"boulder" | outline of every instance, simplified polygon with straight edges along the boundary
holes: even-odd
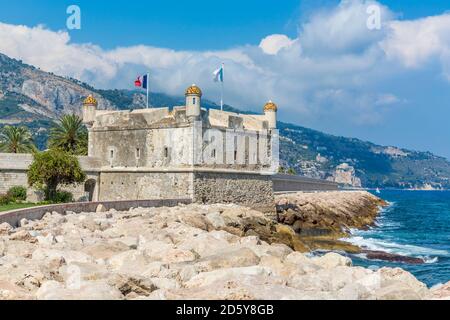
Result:
[[[448,282],[445,284],[439,285],[432,288],[431,287],[430,297],[431,299],[446,300],[450,300],[450,282]]]
[[[108,278],[109,274],[108,270],[102,265],[95,263],[85,263],[76,262],[66,265],[62,265],[59,269],[59,275],[61,276],[65,283],[72,283],[78,281],[88,281],[99,280]]]
[[[212,228],[217,230],[220,229],[224,228],[226,225],[225,221],[221,214],[218,212],[213,212],[206,215],[206,220],[208,224],[212,226]]]
[[[10,240],[23,241],[33,243],[37,242],[37,239],[31,235],[29,231],[25,230],[20,230],[11,234],[9,237]]]
[[[95,259],[108,259],[117,254],[129,250],[129,247],[125,244],[121,242],[117,241],[113,241],[111,242],[99,242],[95,244],[84,247],[81,251],[82,252],[89,255]]]
[[[132,275],[138,275],[142,274],[147,270],[149,265],[149,261],[147,257],[143,253],[136,250],[130,250],[115,255],[111,257],[108,261],[108,265],[109,265],[111,269],[117,272]]]
[[[377,274],[381,277],[380,284],[381,288],[376,291],[375,295],[380,299],[413,299],[413,300],[425,298],[429,293],[425,284],[419,281],[410,273],[400,268],[382,268],[377,271]]]
[[[312,259],[313,262],[319,266],[323,268],[331,269],[340,266],[350,266],[352,265],[352,261],[348,258],[340,255],[336,253],[331,252],[324,255],[320,257],[316,257]]]
[[[69,264],[78,262],[83,263],[88,263],[93,262],[93,258],[85,253],[79,251],[69,250],[61,250],[51,249],[39,248],[34,251],[32,255],[32,259],[36,261],[42,260],[48,262],[55,260],[62,260],[66,263]]]
[[[103,204],[99,204],[96,209],[96,212],[99,213],[108,211],[104,205]]]
[[[153,291],[157,289],[157,287],[151,279],[143,277],[137,276],[132,276],[120,274],[114,274],[108,279],[108,283],[112,286],[118,289],[124,296],[128,296],[129,294],[133,293],[139,296],[147,296]]]
[[[246,276],[259,276],[268,277],[271,273],[270,269],[264,267],[258,266],[252,266],[250,267],[232,268],[228,268],[220,269],[208,272],[203,272],[193,277],[185,283],[185,287],[190,288],[200,287],[207,286],[219,280],[232,277],[238,281],[241,277]]]
[[[192,250],[196,252],[200,257],[204,257],[208,256],[225,249],[229,247],[230,244],[226,240],[222,239],[217,239],[219,238],[213,236],[208,233],[202,233],[195,237],[191,237],[183,239],[177,246],[178,248],[186,250]]]
[[[56,243],[56,241],[55,237],[51,234],[50,233],[46,236],[37,236],[36,238],[39,244],[40,245],[45,247],[49,247]]]
[[[196,257],[196,256],[192,251],[179,249],[172,249],[164,253],[166,254],[162,256],[161,261],[166,264],[195,261]]]
[[[251,250],[247,248],[242,248],[238,247],[230,250],[220,251],[216,254],[205,257],[198,261],[196,265],[199,269],[202,272],[225,268],[244,267],[254,266],[259,264],[260,258]]]
[[[79,287],[68,287],[59,282],[53,281],[46,281],[42,285],[36,293],[37,300],[116,300],[124,298],[119,290],[109,285],[104,281],[90,281],[82,282]]]
[[[13,230],[12,226],[8,223],[6,222],[4,222],[0,224],[0,235],[7,235]]]
[[[32,300],[33,298],[31,294],[26,290],[12,283],[2,280],[0,280],[0,300]]]

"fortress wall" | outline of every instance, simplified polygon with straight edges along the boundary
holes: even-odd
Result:
[[[192,127],[181,127],[179,128],[137,129],[133,130],[129,129],[106,130],[92,130],[90,133],[90,144],[89,148],[91,156],[102,160],[109,167],[126,167],[130,168],[143,167],[172,167],[175,165],[188,165],[192,164],[192,148],[193,144],[192,137]]]
[[[232,203],[246,206],[269,213],[274,213],[275,209],[274,202],[273,184],[270,176],[266,175],[252,174],[245,174],[221,172],[194,172],[194,201],[204,203]]]
[[[32,161],[32,154],[22,154],[0,153],[0,194],[5,194],[11,187],[16,186],[22,186],[26,187],[28,186],[26,170]]]
[[[192,187],[193,173],[189,172],[136,172],[125,171],[121,172],[102,172],[100,176],[100,190],[99,201],[116,200],[130,200],[153,199],[166,199],[187,198],[192,199],[193,190]]]
[[[28,183],[27,182],[27,175],[25,170],[8,170],[0,169],[0,194],[5,194],[11,187],[16,186],[22,186],[27,187]]]
[[[272,177],[273,183],[274,192],[286,192],[309,191],[334,191],[338,190],[338,184],[334,182],[323,180],[314,179],[305,177],[297,176],[285,175],[277,174]]]
[[[5,194],[12,186],[25,186],[28,190],[27,201],[34,202],[42,201],[42,194],[34,189],[28,187],[27,171],[29,166],[33,160],[33,156],[30,154],[22,154],[0,153],[0,194]],[[102,163],[97,159],[85,157],[78,157],[81,166],[87,173],[87,179],[92,179],[96,181],[98,180],[98,171]],[[74,199],[78,201],[84,198],[86,194],[84,184],[81,184],[73,186],[67,186],[60,188],[70,192],[74,195]]]

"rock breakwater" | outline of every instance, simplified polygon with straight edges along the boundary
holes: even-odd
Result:
[[[352,266],[351,260],[336,253],[329,253],[321,257],[310,257],[292,249],[297,246],[301,247],[288,227],[270,220],[260,212],[234,205],[192,205],[169,208],[138,208],[123,212],[113,210],[104,212],[61,215],[57,213],[48,213],[39,221],[22,220],[18,229],[5,224],[0,224],[0,299],[361,299],[444,299],[449,297],[448,285],[431,291],[409,273],[401,269],[382,268],[376,271]]]
[[[291,226],[294,231],[300,236],[299,240],[310,250],[320,249],[341,250],[355,253],[360,251],[360,248],[338,240],[343,237],[347,236],[351,229],[363,229],[373,225],[381,207],[388,205],[385,201],[365,191],[351,191],[345,192],[340,191],[336,192],[304,193],[297,193],[277,195],[275,199],[279,222]]]

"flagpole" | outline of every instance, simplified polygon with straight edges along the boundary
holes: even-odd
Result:
[[[220,100],[221,107],[221,111],[223,111],[223,81],[221,81],[221,102]]]
[[[224,72],[224,65],[222,62],[222,72],[221,87],[221,111],[223,111],[223,86],[224,88],[223,82],[224,78],[223,80]]]
[[[149,73],[147,73],[147,81],[146,85],[147,89],[147,100],[146,98],[147,110],[149,107]]]

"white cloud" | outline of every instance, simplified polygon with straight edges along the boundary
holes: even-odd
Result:
[[[259,111],[265,101],[271,99],[277,102],[286,114],[295,115],[304,123],[332,117],[335,124],[353,122],[359,124],[380,122],[388,107],[407,99],[393,92],[386,95],[377,85],[394,76],[408,72],[410,67],[418,67],[435,57],[439,59],[443,70],[450,70],[449,48],[450,44],[450,17],[446,15],[411,21],[394,21],[394,14],[386,7],[380,5],[382,16],[382,30],[371,30],[366,27],[367,7],[377,3],[373,1],[355,0],[344,0],[337,7],[317,12],[307,21],[300,26],[297,38],[293,39],[281,34],[270,35],[261,40],[259,46],[244,45],[222,51],[180,51],[143,45],[105,50],[94,44],[72,44],[68,33],[51,31],[42,26],[30,27],[0,23],[0,52],[55,73],[76,78],[102,88],[132,88],[132,82],[137,74],[150,70],[152,90],[181,95],[187,85],[195,83],[201,86],[207,98],[218,101],[219,87],[212,80],[212,72],[224,61],[226,70],[225,102],[243,108]]]
[[[262,39],[259,45],[263,52],[270,55],[275,55],[282,49],[288,48],[292,46],[292,44],[296,41],[291,39],[285,35],[281,34],[272,34]]]
[[[450,14],[443,14],[443,15],[424,18],[412,21],[392,21],[389,26],[390,31],[388,37],[381,42],[381,46],[386,53],[387,57],[399,61],[406,66],[416,68],[422,66],[433,58],[437,58],[443,61],[448,60],[450,49]]]

